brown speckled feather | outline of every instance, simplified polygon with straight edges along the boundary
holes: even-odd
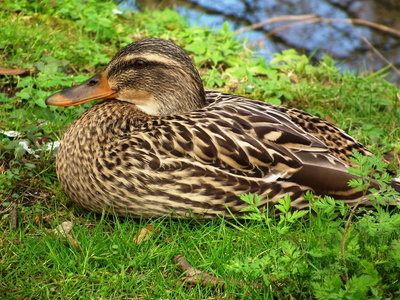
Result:
[[[347,173],[345,164],[335,157],[325,145],[313,135],[305,131],[277,107],[252,100],[215,92],[207,92],[208,107],[185,115],[166,117],[154,117],[145,115],[129,104],[113,100],[103,102],[90,109],[73,124],[65,135],[58,156],[57,172],[61,183],[70,197],[88,209],[100,212],[104,207],[113,205],[116,212],[121,215],[128,213],[147,217],[167,214],[172,212],[181,217],[188,216],[189,212],[207,217],[216,214],[223,215],[227,213],[225,205],[235,214],[246,205],[236,196],[245,193],[258,193],[266,204],[267,197],[273,202],[288,193],[292,196],[294,208],[302,208],[308,206],[303,201],[303,192],[307,190],[318,190],[320,194],[328,194],[340,199],[354,199],[360,196],[358,192],[347,187],[347,182],[352,176]],[[320,191],[320,180],[305,180],[321,167],[325,175],[330,174],[332,180],[327,181],[332,185]],[[303,169],[305,164],[309,167],[301,185],[290,179]],[[345,134],[343,143],[359,147],[358,143]],[[346,148],[347,154],[351,153],[352,148]],[[101,124],[97,121],[100,114]],[[87,124],[83,131],[82,124]]]
[[[317,117],[292,108],[277,106],[233,95],[204,90],[196,70],[187,56],[180,48],[169,42],[156,39],[149,39],[134,43],[121,50],[113,59],[103,73],[96,75],[81,85],[48,97],[47,103],[54,105],[73,105],[96,99],[109,99],[96,104],[72,124],[64,136],[57,157],[57,173],[61,184],[69,197],[86,208],[97,212],[112,207],[117,214],[150,217],[171,214],[175,217],[229,215],[227,208],[235,215],[240,216],[240,210],[247,206],[237,196],[244,193],[258,194],[262,200],[261,206],[275,202],[287,194],[291,195],[293,208],[300,209],[309,206],[303,197],[305,191],[310,190],[317,195],[329,195],[350,204],[357,202],[362,195],[359,191],[348,187],[347,181],[355,177],[345,170],[351,164],[349,157],[354,150],[370,156],[368,150],[343,131]]]

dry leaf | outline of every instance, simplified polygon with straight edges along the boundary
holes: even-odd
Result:
[[[80,244],[71,234],[67,234],[66,236],[70,243],[73,248],[78,249],[79,249],[79,244]]]
[[[69,221],[65,221],[67,222],[64,222],[55,229],[52,232],[56,235],[60,235],[65,241],[65,237],[69,242],[72,247],[76,249],[79,249],[79,245],[80,243],[72,236],[74,235],[69,234],[73,226],[73,223]]]
[[[333,120],[331,116],[327,115],[326,114],[325,118],[327,122],[332,123],[333,123]]]
[[[68,221],[67,221],[65,222],[64,222],[55,229],[52,231],[56,234],[58,234],[67,235],[71,230],[73,225],[72,222]]]
[[[140,233],[135,240],[136,244],[140,244],[145,241],[148,240],[151,234],[154,230],[154,226],[150,225],[149,225],[144,228],[143,227]]]

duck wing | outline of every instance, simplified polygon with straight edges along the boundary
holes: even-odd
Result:
[[[248,192],[268,195],[271,200],[275,200],[289,193],[300,201],[305,190],[310,190],[319,195],[329,195],[339,199],[357,199],[362,195],[358,190],[350,188],[347,183],[355,177],[347,172],[347,164],[339,159],[319,137],[312,132],[308,132],[301,126],[295,123],[287,113],[267,104],[253,100],[216,92],[212,94],[208,93],[208,106],[201,110],[182,115],[162,118],[153,129],[142,134],[137,148],[143,149],[152,172],[161,173],[168,172],[170,178],[174,177],[175,187],[182,186],[196,177],[196,185],[200,181],[211,190],[211,194],[220,189],[222,194],[238,194]],[[351,139],[345,144],[358,143],[346,134],[342,139]]]

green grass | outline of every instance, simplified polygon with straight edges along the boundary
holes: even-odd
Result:
[[[54,228],[68,217],[45,216],[41,219],[27,219],[17,231],[9,229],[2,246],[2,288],[7,299],[37,298],[41,299],[98,298],[102,299],[149,298],[217,298],[225,294],[232,298],[243,298],[262,299],[279,295],[291,296],[296,299],[315,297],[322,299],[328,295],[337,295],[330,299],[359,299],[393,297],[400,292],[398,282],[400,242],[399,238],[400,214],[391,215],[383,210],[368,213],[363,217],[358,217],[349,235],[346,248],[346,268],[343,264],[340,252],[340,246],[345,220],[341,218],[341,214],[333,210],[338,204],[331,200],[319,200],[314,207],[314,213],[304,212],[310,217],[307,221],[302,218],[269,218],[264,221],[232,221],[218,220],[203,222],[192,220],[171,221],[167,218],[162,220],[137,221],[95,215],[91,213],[84,216],[74,214],[73,236],[79,243],[78,247],[50,232],[50,228]],[[224,291],[220,288],[202,287],[188,288],[178,283],[181,273],[171,261],[177,254],[182,254],[197,268],[230,282]],[[149,225],[154,226],[154,230],[146,241],[138,244],[136,239],[141,229]],[[340,275],[348,272],[350,279],[343,288]],[[348,214],[348,210],[342,208],[344,217]],[[255,283],[260,284],[261,288],[254,288]],[[241,279],[245,285],[238,284]]]
[[[73,204],[64,194],[57,180],[53,153],[40,150],[50,141],[59,140],[68,125],[92,104],[69,108],[45,107],[44,99],[55,91],[81,82],[103,68],[119,48],[137,39],[152,36],[172,39],[188,52],[199,69],[207,87],[238,94],[274,103],[293,106],[330,120],[370,148],[375,154],[396,162],[400,148],[400,114],[399,89],[383,79],[384,70],[376,74],[341,74],[331,59],[326,57],[317,65],[312,65],[309,58],[290,50],[276,55],[270,66],[245,46],[246,41],[237,41],[226,25],[215,33],[207,28],[189,28],[186,21],[172,10],[116,15],[111,11],[116,7],[112,2],[89,1],[13,1],[5,0],[0,11],[0,52],[2,67],[35,69],[33,75],[0,77],[0,129],[22,132],[21,136],[13,138],[0,133],[0,299],[122,299],[173,298],[182,299],[259,298],[378,299],[399,297],[400,249],[400,214],[398,208],[388,211],[385,207],[355,215],[347,228],[346,224],[353,211],[332,199],[313,200],[311,210],[295,213],[287,211],[288,199],[284,199],[278,208],[281,216],[269,217],[255,210],[248,220],[215,220],[211,221],[158,219],[154,220],[136,220],[94,215]],[[182,273],[171,260],[178,254],[184,255],[193,266],[225,280],[225,288],[199,285],[193,288],[180,284]],[[79,246],[52,232],[64,221],[73,221],[72,235]],[[138,245],[136,238],[144,227],[152,225],[154,229],[147,239]],[[28,154],[19,141],[28,142],[37,155]],[[247,195],[246,200],[251,204],[256,198]],[[344,256],[340,249],[345,235]],[[18,224],[14,224],[16,212]]]

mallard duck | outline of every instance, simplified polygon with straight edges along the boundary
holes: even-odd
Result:
[[[348,173],[346,168],[352,164],[349,157],[354,149],[366,156],[372,154],[364,146],[340,129],[317,117],[293,108],[278,106],[234,95],[213,91],[205,91],[199,74],[187,54],[179,47],[170,41],[151,38],[137,41],[121,49],[112,59],[103,71],[81,84],[48,97],[46,101],[47,105],[66,106],[75,105],[94,100],[103,100],[89,109],[70,125],[61,142],[56,161],[56,167],[59,180],[68,197],[85,208],[97,212],[111,208],[116,214],[149,217],[158,217],[170,214],[174,217],[198,216],[207,218],[217,216],[241,216],[240,211],[248,205],[237,196],[246,193],[258,194],[262,200],[260,206],[275,202],[287,194],[291,196],[293,209],[301,209],[308,206],[303,194],[310,189],[315,195],[328,195],[352,205],[362,197],[361,191],[348,187],[348,181],[356,176]]]

